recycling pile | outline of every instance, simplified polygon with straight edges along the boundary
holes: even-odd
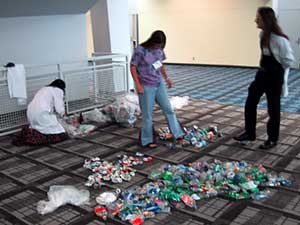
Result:
[[[156,179],[161,179],[165,186],[162,192],[173,193],[170,195],[161,195],[162,198],[170,201],[179,201],[181,194],[187,194],[196,200],[215,196],[219,195],[228,197],[234,199],[261,199],[267,197],[268,192],[264,190],[264,187],[278,186],[283,185],[288,187],[291,183],[284,178],[268,173],[266,169],[262,166],[255,167],[243,161],[223,162],[216,160],[212,163],[202,162],[193,162],[190,166],[178,165],[167,165],[157,170],[152,171],[151,176]]]
[[[159,196],[160,190],[160,185],[156,182],[150,182],[140,187],[133,188],[123,192],[116,201],[112,202],[110,199],[106,199],[106,204],[104,200],[104,202],[96,207],[95,210],[96,215],[100,217],[105,220],[108,215],[112,217],[117,216],[124,221],[126,221],[134,225],[138,225],[143,224],[144,220],[149,219],[155,217],[155,214],[162,212],[170,212],[170,208],[168,202],[160,200]],[[96,202],[100,203],[99,201]]]
[[[179,208],[186,207],[197,208],[196,201],[204,198],[208,198],[218,196],[222,196],[234,199],[256,199],[258,200],[266,198],[269,192],[265,187],[270,187],[282,185],[287,186],[291,185],[290,181],[286,180],[285,178],[270,174],[263,166],[256,167],[244,162],[223,162],[216,160],[212,163],[200,162],[193,163],[188,166],[182,165],[166,165],[157,170],[152,171],[151,176],[155,181],[147,183],[140,187],[136,187],[125,191],[121,194],[116,194],[110,200],[98,202],[99,204],[95,209],[95,213],[104,220],[109,216],[117,216],[121,219],[135,225],[140,225],[147,219],[153,218],[157,213],[166,212],[170,212],[170,207]]]
[[[130,181],[135,175],[135,170],[131,167],[143,164],[145,162],[151,162],[153,157],[144,157],[144,155],[140,153],[136,153],[136,157],[124,155],[118,155],[119,160],[115,162],[111,162],[102,160],[98,157],[93,158],[91,159],[85,160],[83,167],[92,170],[93,174],[88,176],[88,180],[84,185],[90,187],[92,186],[96,188],[105,185],[105,182],[120,183],[124,181]]]
[[[184,130],[186,134],[182,143],[179,144],[182,146],[187,146],[191,145],[197,149],[201,149],[205,147],[208,143],[209,142],[217,138],[222,137],[222,133],[218,129],[216,126],[211,126],[206,129],[207,128],[199,128],[198,126],[194,125],[190,127],[184,127]],[[159,129],[158,130],[158,134],[160,139],[163,140],[169,140],[173,137],[172,136],[168,127],[163,127]],[[171,149],[176,149],[176,143],[171,143],[167,146]]]

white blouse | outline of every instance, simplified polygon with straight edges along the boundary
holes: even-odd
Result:
[[[276,60],[281,64],[284,69],[284,81],[282,93],[283,97],[289,96],[288,95],[288,81],[289,71],[291,66],[295,59],[294,58],[293,51],[290,44],[289,40],[288,40],[284,37],[272,33],[270,39],[270,48]],[[263,30],[260,34],[260,39],[262,38]]]
[[[44,134],[54,134],[61,133],[65,132],[65,130],[58,121],[56,115],[53,113],[55,112],[63,116],[65,112],[64,102],[63,98],[65,93],[60,89],[55,87],[47,86],[40,89],[35,95],[33,99],[28,106],[27,111],[27,118],[31,128],[35,129]]]

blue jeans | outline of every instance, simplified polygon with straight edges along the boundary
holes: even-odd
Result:
[[[162,81],[159,86],[155,87],[147,86],[143,86],[144,90],[144,94],[139,94],[139,103],[142,113],[142,117],[141,140],[141,144],[144,146],[148,144],[153,142],[153,122],[152,118],[153,110],[155,102],[160,106],[168,122],[169,127],[172,134],[176,138],[183,136],[184,132],[181,127],[177,119],[173,109],[170,103],[167,92],[166,87],[163,81]]]

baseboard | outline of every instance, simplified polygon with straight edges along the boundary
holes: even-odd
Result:
[[[201,64],[185,63],[163,63],[166,65],[181,65],[196,66],[200,66],[215,67],[227,67],[242,68],[256,69],[259,67],[255,66],[248,66],[228,65],[212,64]]]

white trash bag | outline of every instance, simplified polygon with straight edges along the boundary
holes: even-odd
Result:
[[[55,186],[51,186],[47,194],[48,196],[49,201],[42,200],[37,203],[37,209],[38,213],[44,215],[48,213],[50,213],[57,209],[57,208],[66,204],[70,204],[78,206],[81,205],[90,203],[89,202],[90,194],[88,190],[80,190],[74,187],[75,186],[53,185]]]
[[[175,109],[180,109],[185,106],[189,104],[189,96],[182,96],[184,97],[177,96],[173,96],[169,98],[171,104],[174,110]]]
[[[97,108],[85,114],[84,115],[84,119],[86,119],[88,121],[101,122],[111,122],[111,118],[107,115],[103,114],[103,112]]]
[[[109,115],[112,119],[112,120],[116,122],[122,126],[128,127],[132,127],[136,121],[137,119],[136,115],[140,115],[141,111],[138,102],[138,96],[132,93],[129,93],[124,96],[118,96],[113,103],[105,107],[104,110],[108,116]]]

